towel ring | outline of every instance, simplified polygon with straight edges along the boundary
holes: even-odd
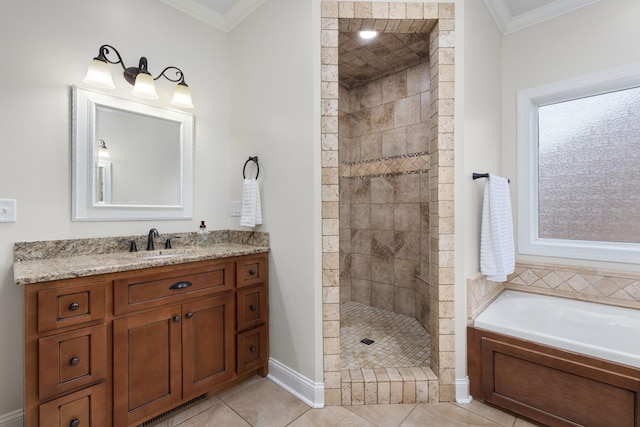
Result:
[[[255,162],[257,169],[257,173],[255,179],[257,179],[259,175],[259,169],[258,156],[255,156],[251,157],[251,155],[245,163],[243,169],[243,178],[245,178],[246,180],[245,171],[246,167],[249,162],[251,161]]]

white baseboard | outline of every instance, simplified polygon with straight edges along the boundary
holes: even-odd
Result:
[[[456,402],[461,403],[471,403],[473,399],[470,393],[470,386],[469,379],[470,378],[466,377],[462,379],[455,379]]]
[[[313,408],[324,408],[324,383],[315,383],[302,375],[272,358],[269,358],[269,373],[268,378],[276,383]]]
[[[21,409],[5,414],[0,414],[0,427],[22,427],[24,422],[23,417],[25,412]]]

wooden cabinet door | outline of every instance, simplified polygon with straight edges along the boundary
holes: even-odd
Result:
[[[164,411],[182,398],[181,381],[181,326],[182,318],[179,306],[175,306],[113,320],[114,352],[114,421],[117,426],[131,425],[148,417]]]
[[[229,294],[184,304],[182,309],[183,320],[182,324],[183,360],[183,392],[185,398],[193,397],[235,376],[234,309],[234,301],[233,294]]]

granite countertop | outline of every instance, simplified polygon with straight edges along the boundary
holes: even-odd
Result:
[[[16,284],[23,285],[56,280],[105,274],[154,267],[269,252],[269,237],[267,233],[223,231],[209,233],[209,243],[205,246],[195,246],[195,233],[173,233],[167,237],[180,237],[180,245],[174,243],[174,248],[149,251],[128,252],[122,250],[124,241],[142,239],[134,236],[94,239],[88,239],[30,242],[17,242],[14,248],[14,280]]]

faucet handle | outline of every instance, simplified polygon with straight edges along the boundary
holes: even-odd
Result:
[[[178,239],[181,237],[177,236],[167,237],[165,244],[165,249],[170,249],[172,248],[171,241],[173,239]]]
[[[121,239],[123,240],[119,240],[119,242],[125,242],[129,243],[129,251],[131,252],[135,252],[139,249],[137,249],[137,245],[135,240]]]

